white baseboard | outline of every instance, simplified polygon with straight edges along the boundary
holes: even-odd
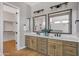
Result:
[[[26,46],[22,46],[24,47],[21,47],[17,50],[20,50],[26,48]]]

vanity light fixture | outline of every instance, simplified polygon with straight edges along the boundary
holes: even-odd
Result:
[[[69,23],[69,21],[65,21],[59,22],[61,21],[55,21],[57,22],[53,22],[56,24],[63,23]]]
[[[61,4],[55,6],[56,8],[60,8],[61,6]]]
[[[53,6],[50,7],[52,10],[55,6],[55,8],[59,8],[63,5],[68,5],[68,2],[66,2]]]
[[[69,21],[62,21],[62,23],[69,23]]]
[[[43,9],[39,9],[41,10],[34,11],[34,13],[39,13],[45,10]]]
[[[53,22],[56,24],[62,23],[59,21],[55,21],[57,22]]]

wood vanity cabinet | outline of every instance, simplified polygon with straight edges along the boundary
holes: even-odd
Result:
[[[78,54],[78,47],[77,42],[64,41],[63,44],[63,52],[64,56],[77,56]]]
[[[26,41],[25,39],[26,45],[27,47],[33,49],[33,50],[37,50],[37,37],[30,36],[26,36]]]
[[[53,39],[49,39],[40,37],[30,36],[26,36],[25,43],[25,44],[27,47],[42,53],[46,55],[53,56],[75,56],[79,55],[79,49],[78,51],[79,47],[79,43],[70,41],[65,41]]]
[[[29,48],[29,46],[30,36],[25,36],[25,46]]]
[[[40,38],[39,36],[38,40],[38,44],[37,45],[38,51],[46,55],[47,55],[47,40],[49,39],[44,38]]]
[[[61,41],[54,39],[55,40],[52,39],[48,39],[48,55],[51,56],[62,56],[63,54],[63,50],[62,41]]]

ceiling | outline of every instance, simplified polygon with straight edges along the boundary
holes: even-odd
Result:
[[[35,5],[41,3],[39,2],[27,2],[25,3],[31,6],[31,7]]]

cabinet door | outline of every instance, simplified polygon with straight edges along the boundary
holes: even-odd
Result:
[[[25,41],[25,45],[29,48],[36,50],[37,50],[37,37],[28,36],[24,37],[26,38]]]
[[[37,48],[37,39],[38,38],[34,37],[31,36],[29,40],[29,48],[36,50]]]
[[[63,54],[63,45],[62,41],[57,41],[56,45],[55,46],[55,55],[58,56],[62,56]]]
[[[49,42],[48,43],[48,55],[53,56],[54,56],[55,51],[53,43]]]
[[[29,48],[31,48],[32,50],[33,45],[32,47],[33,41],[30,37],[29,42]]]
[[[38,38],[38,51],[44,54],[47,54],[47,39],[45,38]]]
[[[37,45],[38,52],[41,52],[41,40],[38,36]]]
[[[55,40],[51,39],[49,39],[48,42],[48,55],[57,56],[62,56],[63,54],[63,52],[62,41]]]
[[[25,46],[28,47],[29,47],[29,44],[30,40],[29,42],[30,38],[29,36],[25,36]]]
[[[42,38],[41,43],[41,50],[42,48],[41,52],[45,54],[47,54],[47,39],[46,38]]]
[[[32,37],[32,49],[37,50],[37,37]]]

